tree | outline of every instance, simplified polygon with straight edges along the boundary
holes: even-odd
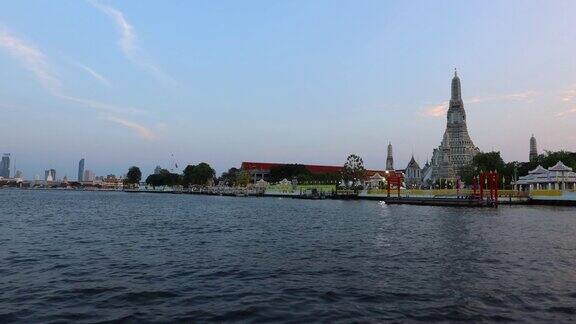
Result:
[[[576,152],[562,151],[545,151],[544,153],[537,156],[534,160],[527,162],[516,162],[517,172],[517,176],[524,176],[528,174],[528,172],[534,169],[539,165],[545,168],[553,167],[558,161],[562,161],[566,165],[576,170]]]
[[[198,164],[194,170],[195,171],[197,183],[195,184],[202,185],[206,185],[215,178],[215,170],[208,164],[203,162],[199,164]]]
[[[237,178],[237,174],[241,171],[235,167],[231,167],[227,172],[223,172],[218,181],[223,184],[227,186],[235,186]]]
[[[511,181],[515,180],[516,177],[518,177],[518,170],[519,162],[515,161],[511,162],[506,163],[502,171],[502,175],[500,179],[501,180],[504,186],[509,186],[511,182]]]
[[[125,183],[133,186],[137,184],[141,181],[142,174],[139,168],[135,166],[133,166],[129,168],[125,181],[124,180]]]
[[[210,165],[203,162],[197,165],[189,165],[185,168],[183,172],[182,181],[184,186],[197,185],[203,185],[201,186],[207,185],[210,180],[213,180],[215,173],[214,169],[210,167]]]
[[[157,174],[152,174],[147,177],[145,181],[147,185],[149,185],[153,187],[154,189],[159,186],[162,186],[162,179],[160,174],[159,173]]]
[[[301,164],[287,164],[283,165],[275,166],[270,169],[270,173],[269,178],[270,182],[279,182],[285,179],[291,180],[296,178],[310,176],[311,174],[309,170],[305,166]]]
[[[487,153],[480,153],[476,155],[473,159],[473,165],[477,167],[480,172],[484,172],[495,171],[501,173],[505,166],[505,164],[499,152],[489,152]]]
[[[467,184],[471,184],[473,183],[473,179],[479,174],[477,168],[473,163],[470,163],[461,168],[460,173],[460,180]]]
[[[149,185],[153,186],[154,188],[158,186],[167,186],[172,187],[179,184],[182,181],[179,174],[172,173],[165,169],[161,169],[158,173],[147,176],[146,183]]]
[[[342,172],[342,177],[345,181],[347,185],[350,181],[354,186],[358,181],[362,181],[365,179],[366,171],[364,167],[362,158],[354,154],[348,155],[348,157],[343,167]]]
[[[182,179],[182,183],[184,187],[188,187],[193,184],[195,184],[195,170],[196,166],[194,165],[188,165],[183,171]]]
[[[487,172],[496,171],[500,177],[504,176],[507,179],[508,183],[512,175],[508,172],[513,172],[513,166],[507,166],[500,155],[500,152],[489,152],[485,153],[479,153],[475,155],[471,162],[460,170],[460,179],[467,184],[472,184],[474,178],[478,176],[483,172]]]
[[[247,171],[243,170],[239,172],[238,171],[237,176],[236,183],[238,186],[245,187],[250,183],[251,179],[250,175]]]
[[[552,167],[554,165],[559,161],[562,161],[566,166],[570,167],[574,170],[576,170],[576,152],[560,151],[545,151],[545,154],[539,155],[536,161],[541,165],[546,168]]]
[[[576,170],[576,152],[562,151],[545,151],[545,153],[538,156],[533,160],[528,162],[522,162],[514,161],[505,163],[501,157],[499,152],[480,153],[475,156],[471,163],[461,169],[460,174],[461,179],[467,184],[471,184],[474,177],[478,176],[481,172],[494,171],[498,172],[499,176],[499,180],[505,187],[510,185],[510,183],[518,177],[527,175],[529,171],[533,170],[539,165],[545,168],[551,167],[560,161]]]

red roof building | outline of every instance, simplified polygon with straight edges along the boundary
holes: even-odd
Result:
[[[277,163],[255,162],[242,162],[241,167],[242,170],[249,172],[254,182],[260,179],[267,180],[271,168],[286,165],[289,163]],[[315,174],[340,173],[344,167],[340,166],[308,165],[303,165],[310,173]],[[381,175],[381,176],[385,176],[388,171],[382,170],[367,170],[366,175],[367,179],[377,173]]]

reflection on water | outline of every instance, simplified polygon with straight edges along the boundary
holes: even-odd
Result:
[[[0,217],[1,301],[0,322],[96,321],[123,320],[130,322],[157,321],[320,321],[453,320],[492,321],[501,320],[570,322],[576,315],[576,242],[576,219],[574,209],[566,208],[501,207],[497,209],[475,209],[393,205],[364,201],[313,201],[266,198],[240,198],[116,193],[0,190],[0,204],[4,207]]]

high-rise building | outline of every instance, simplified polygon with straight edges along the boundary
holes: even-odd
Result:
[[[451,85],[451,97],[447,114],[447,122],[445,132],[439,148],[434,149],[431,165],[424,176],[424,180],[430,180],[433,182],[439,179],[453,179],[458,177],[459,171],[465,166],[470,163],[475,155],[479,153],[479,149],[473,144],[468,132],[466,120],[466,114],[461,94],[461,85],[460,80],[455,69]]]
[[[83,181],[84,170],[85,164],[85,159],[83,158],[79,161],[78,168],[78,174],[77,178],[79,182]]]
[[[48,169],[50,170],[45,170],[45,181],[56,181],[56,171],[53,169]]]
[[[537,147],[537,143],[535,138],[533,134],[532,135],[530,139],[530,146],[529,157],[529,161],[533,161],[537,159],[538,155]]]
[[[393,154],[392,147],[391,143],[389,142],[387,150],[386,171],[387,170],[394,170]]]
[[[7,153],[2,156],[2,159],[0,163],[0,177],[9,178],[10,176],[10,155],[11,154]]]
[[[95,173],[91,170],[85,170],[83,176],[83,181],[90,182],[95,180]]]

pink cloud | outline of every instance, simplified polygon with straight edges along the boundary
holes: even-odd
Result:
[[[570,102],[574,101],[575,98],[576,100],[576,84],[574,85],[572,85],[572,87],[564,92],[562,97],[562,101],[566,102]]]
[[[112,116],[110,116],[106,119],[108,120],[122,126],[135,131],[141,137],[148,140],[152,140],[156,138],[157,137],[155,133],[149,128],[145,126],[132,121],[127,120]]]
[[[427,108],[420,114],[427,117],[441,117],[445,115],[447,111],[448,107],[448,102],[444,102],[440,104]]]
[[[570,109],[566,111],[558,113],[557,115],[556,113],[556,117],[562,117],[567,115],[576,113],[576,108],[572,108],[574,109]]]
[[[519,101],[527,103],[530,103],[534,101],[534,97],[538,93],[534,91],[524,91],[526,92],[513,93],[509,94],[488,96],[480,97],[471,97],[463,100],[465,104],[472,104],[488,102],[493,101]],[[430,107],[426,108],[419,114],[426,117],[441,117],[445,115],[447,111],[449,102],[445,101],[441,103]]]

